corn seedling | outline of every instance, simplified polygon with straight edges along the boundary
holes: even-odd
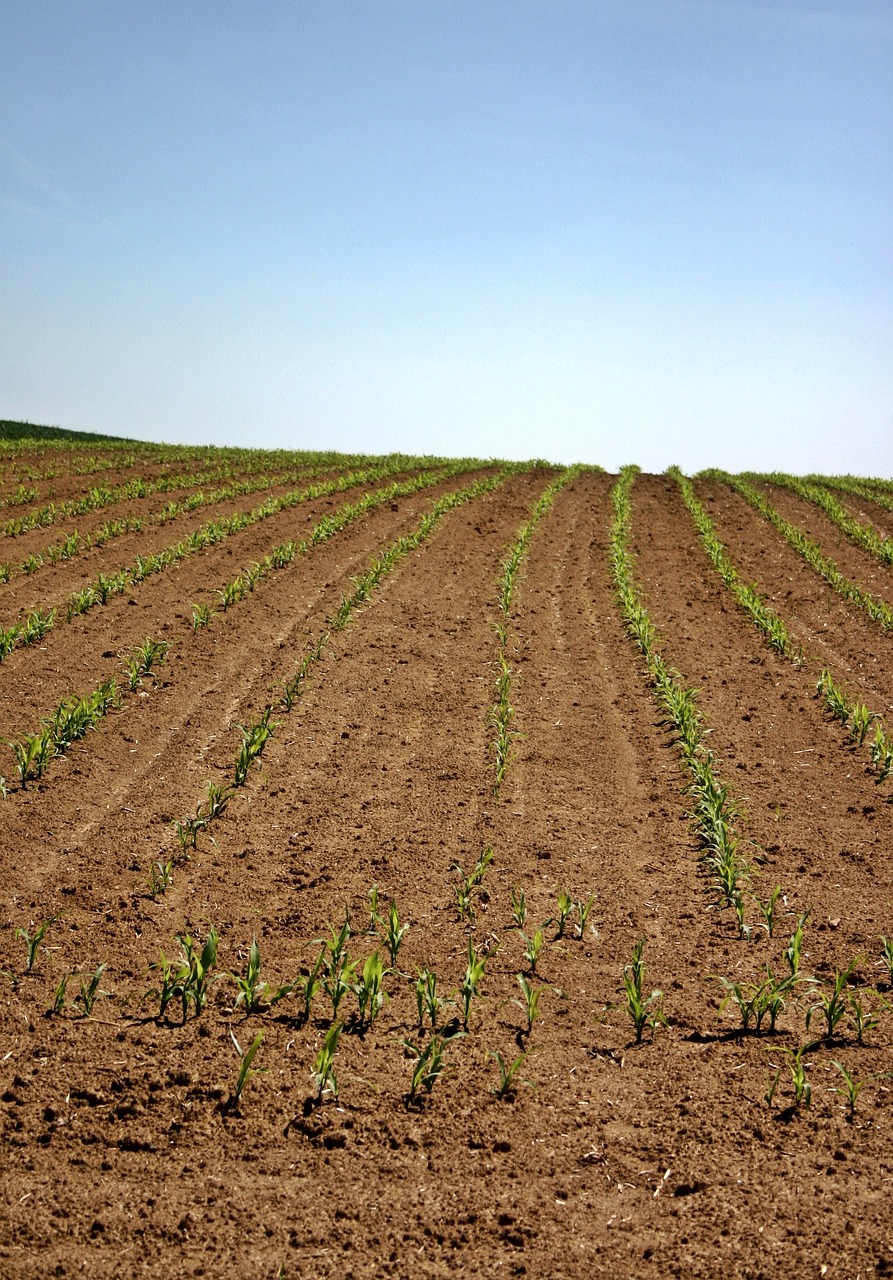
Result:
[[[66,1000],[67,986],[70,975],[64,975],[54,989],[54,994],[53,1003],[49,1011],[50,1015],[57,1015],[62,1013],[66,1006]]]
[[[530,1033],[534,1023],[539,1015],[539,1001],[543,988],[535,988],[523,973],[518,973],[516,977],[521,990],[522,999],[514,998],[513,1003],[517,1005],[525,1015],[527,1020],[526,1033]]]
[[[791,1081],[794,1092],[794,1107],[798,1107],[802,1104],[805,1108],[809,1108],[811,1103],[811,1086],[806,1076],[807,1063],[802,1060],[808,1046],[801,1046],[795,1049],[784,1047],[774,1047],[771,1052],[785,1054],[791,1077]],[[781,1066],[770,1081],[765,1097],[768,1106],[771,1107],[784,1066]]]
[[[449,1035],[433,1035],[424,1047],[407,1040],[400,1042],[415,1058],[408,1099],[414,1101],[420,1088],[429,1094],[446,1069],[446,1050],[452,1040],[461,1036],[465,1032],[457,1031]]]
[[[361,1031],[368,1029],[388,999],[387,993],[382,984],[387,972],[380,951],[376,950],[364,963],[359,977],[352,988],[358,999],[358,1023]]]
[[[16,938],[22,940],[26,947],[26,965],[25,972],[29,973],[33,970],[43,940],[48,930],[59,918],[59,913],[45,921],[35,929],[32,935],[23,927],[18,927],[15,932]]]
[[[260,976],[262,962],[256,937],[252,939],[245,976],[231,972],[229,976],[237,986],[238,992],[234,1004],[234,1008],[244,1005],[246,1016],[258,1011],[265,1005],[268,985]]]
[[[490,1055],[496,1063],[499,1073],[499,1081],[497,1085],[491,1087],[491,1091],[499,1100],[509,1100],[514,1094],[517,1081],[531,1088],[535,1088],[530,1081],[520,1076],[519,1072],[528,1054],[534,1050],[530,1048],[517,1055],[509,1065],[498,1051],[491,1051]]]
[[[468,961],[461,985],[458,992],[459,1002],[462,1011],[463,1027],[467,1032],[472,1001],[478,996],[480,983],[485,973],[486,957],[478,955],[471,939],[468,941]]]
[[[837,1028],[846,1015],[848,1008],[847,985],[859,961],[855,960],[843,969],[836,969],[834,978],[829,988],[818,992],[816,1002],[806,1011],[806,1030],[809,1031],[813,1017],[816,1013],[824,1022],[824,1034],[822,1038],[829,1041],[833,1039]]]
[[[867,1084],[878,1079],[889,1078],[892,1073],[875,1073],[857,1081],[852,1073],[841,1063],[837,1060],[832,1060],[832,1064],[836,1067],[843,1079],[843,1087],[831,1086],[831,1091],[846,1098],[848,1110],[847,1119],[851,1124],[854,1120],[856,1102],[861,1089]]]
[[[409,929],[409,924],[400,924],[396,902],[392,900],[389,906],[387,915],[381,922],[383,934],[383,939],[389,952],[391,967],[395,970],[399,950],[405,936]]]
[[[798,980],[798,975],[791,975],[783,979],[777,978],[767,966],[765,979],[758,981],[735,981],[714,974],[713,980],[720,982],[726,994],[720,1003],[719,1012],[723,1011],[728,1003],[734,1003],[741,1020],[741,1031],[745,1035],[752,1031],[757,1035],[761,1033],[764,1021],[768,1021],[768,1032],[774,1033],[777,1021],[786,1004],[785,998]]]
[[[865,738],[872,723],[878,719],[877,714],[870,711],[865,704],[854,704],[850,711],[849,719],[851,732],[860,747],[864,744]]]
[[[207,799],[199,807],[198,817],[205,823],[212,821],[223,813],[233,793],[231,788],[221,786],[210,780],[207,785],[208,793]]]
[[[199,628],[207,626],[211,622],[212,612],[211,606],[207,604],[192,604],[191,625],[195,633]]]
[[[578,920],[576,928],[576,934],[577,938],[582,939],[585,935],[588,921],[596,900],[596,896],[594,892],[585,902],[581,899],[575,903],[578,916]]]
[[[558,914],[557,919],[557,937],[560,938],[564,936],[565,929],[569,918],[574,909],[575,903],[568,893],[564,890],[560,890],[557,899]]]
[[[765,929],[769,938],[773,938],[778,916],[778,902],[781,895],[781,886],[776,886],[767,900],[763,901],[755,893],[751,897],[762,918],[761,927]]]
[[[522,931],[521,937],[525,944],[524,957],[527,962],[530,975],[535,975],[537,966],[544,942],[544,933],[542,928],[538,928],[529,939]]]
[[[173,860],[164,861],[160,859],[153,862],[151,866],[147,883],[150,896],[154,901],[159,896],[164,894],[173,882]]]
[[[142,677],[150,673],[153,667],[163,661],[169,648],[168,642],[147,637],[141,644],[136,647],[131,658],[125,662],[125,669],[128,675],[130,688],[135,689],[142,681]]]
[[[510,898],[512,913],[512,920],[514,927],[520,930],[524,927],[527,917],[527,911],[526,896],[523,888],[518,887],[510,890]]]
[[[315,1059],[311,1073],[316,1101],[320,1102],[327,1091],[336,1099],[338,1092],[338,1082],[334,1067],[334,1060],[343,1026],[341,1022],[335,1021],[326,1033],[322,1046]]]
[[[322,987],[323,980],[321,976],[324,970],[325,961],[328,953],[328,946],[323,942],[315,963],[306,975],[300,975],[291,986],[292,993],[297,992],[303,997],[304,1005],[301,1017],[304,1023],[309,1022],[313,1000],[315,996]]]
[[[242,741],[236,762],[233,784],[237,787],[244,785],[249,770],[253,762],[258,759],[278,726],[270,720],[273,708],[268,706],[259,720],[248,727],[238,726],[242,737]]]
[[[80,991],[72,1003],[72,1008],[80,1008],[81,1015],[87,1017],[91,1016],[95,1000],[109,994],[108,992],[101,990],[99,985],[107,965],[103,962],[90,977],[88,981],[80,980]]]
[[[432,1030],[436,1031],[439,1018],[448,1001],[437,994],[437,979],[436,972],[425,966],[418,971],[414,985],[417,1007],[419,1029],[423,1027],[426,1014],[431,1023]]]
[[[662,1010],[663,993],[655,988],[647,998],[643,994],[645,975],[645,967],[643,955],[646,939],[642,938],[637,943],[634,948],[632,961],[623,967],[623,977],[627,1012],[634,1025],[636,1037],[636,1043],[640,1043],[645,1029],[650,1029],[653,1035],[658,1026],[667,1025]]]
[[[893,771],[893,741],[888,737],[880,724],[875,725],[875,737],[871,750],[871,757],[873,765],[878,773],[877,784],[884,783]]]
[[[206,820],[199,816],[195,817],[178,820],[174,820],[173,825],[180,845],[181,853],[188,856],[188,849],[197,847],[197,840],[199,832],[206,826]]]
[[[233,1031],[230,1029],[230,1037],[240,1060],[235,1089],[232,1096],[233,1106],[238,1107],[244,1090],[253,1076],[266,1070],[266,1068],[253,1068],[252,1063],[263,1039],[263,1031],[259,1032],[248,1049],[243,1050]]]
[[[164,1018],[169,1002],[179,998],[182,1008],[182,1020],[185,1024],[191,1004],[197,1017],[206,1005],[211,987],[216,979],[210,974],[216,962],[219,939],[218,931],[212,926],[209,930],[208,937],[202,949],[198,950],[194,939],[189,935],[175,935],[181,947],[182,959],[177,965],[162,953],[160,961],[152,964],[149,970],[157,970],[161,976],[160,986],[149,991],[145,998],[157,998],[159,1002],[159,1017]]]
[[[799,974],[805,925],[810,915],[810,910],[800,916],[795,930],[784,953],[784,957],[792,977]]]
[[[847,1017],[856,1032],[857,1042],[861,1047],[865,1035],[876,1028],[880,1022],[880,1013],[864,1007],[863,1000],[866,994],[879,998],[877,992],[870,988],[864,991],[852,991],[847,993]]]

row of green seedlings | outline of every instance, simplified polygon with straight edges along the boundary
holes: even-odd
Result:
[[[797,1047],[774,1045],[764,1050],[783,1059],[770,1075],[764,1099],[771,1109],[782,1077],[787,1067],[794,1096],[789,1112],[800,1106],[810,1107],[812,1089],[806,1073],[810,1065],[805,1058],[821,1046],[832,1046],[841,1042],[844,1023],[852,1027],[858,1047],[864,1046],[864,1037],[879,1025],[882,1012],[893,1012],[893,1006],[876,987],[850,985],[861,962],[860,957],[836,972],[827,985],[803,973],[800,966],[805,924],[809,913],[801,915],[782,958],[788,971],[777,975],[767,963],[764,975],[751,982],[713,974],[711,980],[720,983],[724,994],[719,1007],[720,1016],[729,1003],[737,1009],[741,1024],[739,1035],[776,1034],[778,1020],[798,985],[808,991],[805,1024],[808,1037],[816,1023],[821,1033]],[[635,945],[632,961],[623,967],[625,1009],[634,1026],[636,1043],[641,1043],[646,1029],[653,1033],[669,1024],[663,1008],[663,993],[659,988],[646,995],[644,952],[644,937]],[[891,1072],[875,1073],[858,1078],[853,1070],[835,1058],[829,1061],[839,1074],[842,1084],[830,1087],[832,1092],[846,1099],[848,1121],[854,1122],[857,1098],[865,1085],[891,1076]],[[893,990],[893,940],[882,936],[880,959],[888,974],[888,991]],[[610,1006],[606,1006],[601,1015],[603,1019]]]
[[[746,480],[773,484],[787,489],[806,501],[820,508],[836,527],[864,550],[888,565],[893,564],[893,541],[879,534],[871,527],[858,520],[821,485],[784,473],[775,472],[766,475],[745,473]]]
[[[425,540],[446,513],[459,505],[493,491],[504,479],[508,471],[502,470],[494,476],[484,478],[437,500],[414,531],[399,538],[372,560],[368,570],[353,580],[353,590],[342,597],[324,632],[311,645],[301,660],[295,673],[285,681],[280,698],[267,705],[259,717],[246,726],[237,726],[241,739],[230,784],[223,786],[209,782],[207,799],[200,803],[194,816],[175,821],[174,826],[180,845],[181,858],[197,846],[198,836],[223,812],[236,789],[245,785],[252,765],[260,762],[260,756],[280,725],[273,718],[278,711],[289,713],[299,698],[307,680],[323,656],[330,636],[344,629],[355,612],[370,599],[388,573]],[[164,892],[171,882],[174,859],[161,856],[149,871],[150,881],[157,883],[157,892]]]
[[[86,736],[87,732],[98,724],[110,709],[120,705],[120,692],[117,681],[113,678],[103,682],[86,696],[73,695],[60,703],[52,716],[43,719],[39,730],[9,744],[14,754],[21,788],[25,789],[29,781],[41,778],[53,760],[65,754],[72,745]],[[134,648],[123,664],[130,690],[136,690],[152,670],[163,662],[168,649],[167,641],[147,638]],[[0,793],[6,796],[6,782],[0,777]]]
[[[455,473],[455,467],[440,471],[423,473],[405,482],[395,482],[391,485],[364,495],[358,502],[345,504],[317,524],[307,537],[296,542],[290,540],[277,547],[260,562],[249,567],[217,591],[221,610],[225,612],[253,591],[257,583],[274,571],[284,568],[374,509],[400,498],[411,496],[442,481]],[[192,625],[194,630],[209,624],[217,611],[210,604],[205,603],[192,606]]]
[[[238,513],[217,521],[209,521],[184,539],[149,556],[137,556],[134,563],[110,574],[99,573],[96,580],[70,596],[65,611],[66,621],[82,615],[95,606],[107,604],[109,600],[149,577],[164,571],[173,564],[216,544],[262,520],[302,503],[331,495],[355,486],[382,478],[379,471],[349,473],[333,481],[311,486],[278,498],[272,498],[249,513]],[[19,645],[33,644],[57,624],[57,611],[52,609],[46,612],[34,611],[25,621],[0,630],[0,661]]]
[[[836,682],[828,669],[824,667],[816,687],[830,715],[841,723],[858,746],[863,746],[872,724],[874,724],[874,735],[871,746],[871,762],[877,773],[876,783],[880,784],[887,780],[893,771],[893,741],[886,731],[882,718],[876,713],[870,711],[864,703],[850,700],[841,686]]]
[[[835,562],[823,554],[819,546],[802,531],[785,520],[756,488],[745,480],[718,469],[710,469],[700,473],[703,477],[727,484],[742,496],[775,528],[806,562],[835,592],[861,609],[885,630],[893,630],[893,608],[844,576]]]
[[[514,674],[508,660],[510,642],[509,627],[513,600],[521,566],[527,553],[530,540],[539,522],[552,506],[558,493],[578,476],[583,467],[576,465],[567,468],[547,487],[534,504],[529,518],[521,527],[502,565],[497,588],[498,617],[495,626],[498,643],[497,672],[495,685],[496,699],[490,714],[490,723],[494,734],[490,747],[494,760],[493,794],[498,797],[502,783],[513,757],[512,744],[516,736],[511,726],[514,710],[511,704],[511,691]]]
[[[769,607],[756,588],[743,582],[729,556],[727,549],[716,533],[709,516],[697,497],[691,482],[676,465],[666,471],[678,483],[685,504],[693,518],[708,556],[724,584],[732,593],[740,606],[763,635],[769,646],[801,668],[805,663],[802,648],[793,642],[781,617]]]
[[[705,732],[694,689],[685,685],[679,672],[668,666],[658,649],[656,629],[641,602],[633,575],[630,542],[631,505],[630,492],[639,468],[624,467],[611,493],[615,516],[611,533],[611,567],[625,625],[642,653],[655,694],[665,714],[665,723],[674,730],[690,780],[686,790],[693,802],[691,817],[696,831],[704,847],[703,861],[715,880],[721,906],[734,909],[740,935],[745,935],[746,895],[751,870],[739,850],[740,839],[736,831],[737,807],[728,786],[717,777],[715,755],[704,743]]]
[[[723,544],[716,534],[709,516],[697,498],[690,480],[683,476],[678,467],[670,467],[667,473],[677,480],[685,503],[695,522],[708,556],[725,584],[733,593],[738,602],[775,650],[801,668],[806,665],[802,649],[791,641],[784,623],[778,614],[768,608],[756,589],[742,582]],[[886,733],[881,717],[862,703],[850,702],[827,668],[825,668],[816,687],[831,714],[849,730],[852,738],[861,747],[871,724],[875,724],[875,736],[871,750],[872,763],[878,774],[877,783],[885,782],[893,767],[893,742]]]
[[[837,490],[854,497],[865,499],[888,511],[893,511],[893,498],[890,483],[877,480],[862,480],[849,476],[837,476],[827,477],[811,475],[804,478],[810,483]],[[879,487],[886,484],[885,488]]]
[[[207,469],[164,476],[153,481],[140,476],[116,487],[92,486],[84,496],[57,504],[52,503],[17,520],[10,520],[0,527],[0,535],[13,538],[38,527],[46,527],[64,519],[75,518],[120,502],[137,500],[157,494],[198,487],[232,478],[232,468],[227,467]],[[309,469],[304,465],[291,469],[290,476],[271,481],[264,475],[258,480],[246,481],[251,487],[245,490],[235,483],[220,491],[224,497],[235,496],[240,492],[247,492],[279,483],[290,483]],[[15,495],[15,506],[37,498],[39,493],[35,489],[26,490],[20,485]],[[202,498],[194,505],[204,505]],[[109,465],[118,467],[114,461]]]
[[[17,568],[10,562],[0,562],[0,583],[9,582],[16,571],[30,576],[48,563],[53,565],[70,560],[94,547],[101,547],[113,539],[128,533],[140,532],[146,523],[162,526],[180,515],[264,489],[289,484],[308,474],[306,467],[273,478],[266,475],[237,482],[206,492],[201,489],[181,502],[170,500],[161,508],[144,519],[131,516],[105,522],[91,533],[82,534],[75,529],[58,543],[26,557]],[[178,483],[136,481],[121,490],[121,497],[147,496],[159,488],[184,487],[190,482],[199,482],[195,476],[177,477]],[[144,492],[136,493],[136,488],[142,488]]]
[[[334,1058],[342,1032],[364,1036],[392,996],[386,984],[390,978],[408,983],[415,996],[420,1038],[398,1042],[414,1058],[407,1100],[416,1101],[421,1093],[429,1093],[445,1070],[447,1047],[467,1033],[474,1003],[480,996],[488,958],[469,941],[466,968],[458,989],[448,998],[437,992],[437,974],[426,965],[410,976],[398,968],[398,955],[410,925],[401,920],[394,899],[384,911],[375,885],[370,894],[370,933],[377,935],[381,944],[366,958],[350,955],[352,927],[348,909],[340,926],[329,925],[329,936],[309,944],[319,948],[315,961],[291,981],[272,987],[262,976],[260,949],[254,937],[244,973],[217,970],[219,931],[212,925],[203,944],[188,934],[175,935],[180,954],[171,958],[163,952],[149,968],[155,982],[139,1001],[156,1005],[155,1020],[167,1024],[174,1009],[184,1026],[191,1013],[198,1018],[206,1008],[214,985],[224,979],[236,987],[231,1013],[241,1012],[245,1018],[266,1012],[287,998],[298,1002],[297,1024],[309,1025],[317,997],[327,997],[331,1007],[328,1029],[311,1071],[314,1088],[308,1102],[315,1106],[328,1094],[336,1098],[339,1090]],[[111,994],[100,985],[108,966],[103,962],[91,975],[65,974],[55,988],[49,1014],[91,1017],[96,1001]],[[264,1036],[261,1030],[244,1050],[232,1030],[230,1034],[240,1060],[231,1102],[237,1106],[245,1086],[258,1069],[252,1065]],[[15,934],[26,943],[26,974],[32,973],[47,930],[60,916],[54,916],[32,932],[19,928]],[[501,1098],[510,1097],[524,1053],[512,1065],[496,1052],[500,1080],[494,1091]],[[527,1029],[535,1022],[537,996],[534,991]],[[81,990],[69,1000],[69,983],[77,977]],[[355,998],[357,1007],[348,1013],[345,1002]],[[431,1038],[425,1043],[425,1021],[430,1022]],[[455,1016],[445,1018],[447,1006],[455,1007]],[[16,983],[17,975],[6,974]]]

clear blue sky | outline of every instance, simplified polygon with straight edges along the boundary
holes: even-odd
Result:
[[[553,458],[660,469],[668,465],[893,473],[893,2],[876,0],[178,0],[0,0],[0,416],[166,441]]]

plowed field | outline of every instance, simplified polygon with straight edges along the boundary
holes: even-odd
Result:
[[[738,571],[784,620],[801,661],[767,645],[711,564],[674,476],[637,475],[630,491],[629,563],[664,659],[696,693],[707,749],[729,794],[740,861],[739,915],[707,871],[683,756],[619,606],[611,559],[616,477],[594,470],[383,460],[286,459],[22,445],[0,454],[0,524],[54,506],[53,520],[0,538],[0,629],[55,612],[42,637],[16,633],[0,665],[0,877],[0,1133],[0,1273],[4,1276],[633,1276],[864,1277],[893,1273],[893,992],[880,938],[893,935],[893,784],[871,759],[876,732],[893,722],[893,633],[834,591],[744,497],[718,476],[697,477],[693,488]],[[763,478],[759,491],[873,597],[893,605],[893,569],[847,537],[809,500]],[[53,744],[42,765],[22,768],[13,749],[112,678],[112,704],[78,740]],[[875,716],[862,742],[815,691],[823,669]],[[770,975],[779,987],[776,1024],[744,1027],[729,984],[755,991]],[[272,496],[283,503],[144,573],[145,563],[207,524],[256,510]],[[643,939],[643,999],[659,988],[638,1043],[623,983]],[[856,519],[889,537],[893,513],[879,500],[835,494]],[[146,637],[163,643],[149,671],[129,677],[126,666]],[[216,936],[206,983],[181,973]],[[391,906],[407,929],[393,955],[385,938]],[[105,505],[59,511],[101,486]],[[437,984],[427,1012],[416,988],[426,970]],[[318,1055],[340,1025],[330,1076]],[[499,714],[509,758],[497,786]],[[247,977],[253,939],[262,965],[251,994]],[[501,1097],[498,1055],[518,1072]],[[785,955],[802,919],[800,968]],[[377,952],[385,970],[380,989],[366,961]],[[238,780],[238,753],[263,738]],[[88,588],[97,597],[81,613],[69,603]],[[346,917],[351,929],[339,959],[335,939]],[[168,478],[180,487],[125,491]],[[507,596],[504,565],[519,548]]]

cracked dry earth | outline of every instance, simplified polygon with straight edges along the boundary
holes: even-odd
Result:
[[[876,786],[868,757],[825,712],[814,687],[823,665],[889,721],[893,697],[893,638],[830,591],[744,499],[717,480],[698,479],[696,489],[743,577],[772,600],[808,656],[801,670],[766,647],[710,566],[674,479],[641,474],[632,488],[633,571],[667,657],[696,689],[722,778],[732,787],[758,895],[780,886],[786,911],[770,939],[752,909],[750,939],[716,903],[690,826],[681,760],[620,617],[609,562],[614,476],[585,470],[558,491],[529,539],[507,625],[514,755],[497,796],[492,749],[500,565],[556,470],[522,470],[446,512],[424,540],[395,563],[339,632],[328,621],[375,554],[416,528],[435,499],[496,472],[487,466],[381,505],[262,581],[195,631],[191,608],[283,541],[298,538],[364,489],[303,502],[207,548],[67,622],[62,602],[88,581],[134,559],[145,531],[0,585],[3,626],[31,608],[56,605],[61,619],[38,644],[13,648],[0,665],[0,740],[22,738],[65,699],[122,673],[122,656],[147,635],[168,641],[167,658],[40,778],[20,787],[11,750],[2,747],[0,979],[0,1273],[4,1276],[628,1276],[867,1277],[893,1273],[892,1016],[878,938],[893,933],[890,784]],[[315,1101],[311,1072],[334,1015],[323,990],[305,1018],[297,992],[246,1016],[235,981],[223,975],[183,1022],[178,999],[159,1017],[159,956],[180,957],[176,935],[220,936],[215,973],[244,973],[255,937],[269,991],[308,975],[322,944],[350,913],[349,954],[362,962],[383,944],[370,928],[371,886],[408,927],[372,1026],[358,1026],[356,996],[342,998],[336,1092]],[[880,1014],[860,1045],[849,1020],[805,1054],[813,1105],[795,1107],[786,1063],[807,1037],[808,983],[789,1002],[773,1035],[744,1035],[715,975],[746,980],[780,965],[797,916],[807,911],[802,968],[822,983],[858,957],[851,990]],[[462,984],[470,941],[487,962],[465,1035],[446,1041],[444,1074],[409,1098],[415,1046],[426,1047],[411,979],[427,965],[447,998]],[[330,632],[321,656],[231,801],[183,858],[172,823],[196,811],[210,781],[226,786],[241,739],[318,637]],[[840,538],[817,509],[765,487],[853,577],[893,601],[892,573]],[[666,1024],[636,1042],[623,1000],[623,970],[643,937],[647,988],[660,987]],[[517,974],[530,971],[511,900],[526,894],[526,939],[544,929],[533,984],[541,989],[539,1015],[528,1035]],[[463,919],[455,888],[487,848],[494,858]],[[239,1058],[231,1033],[244,1049],[263,1033],[242,1098],[234,1103]],[[150,532],[153,550],[201,524],[207,511]],[[581,938],[576,909],[559,937],[557,898],[593,903]],[[509,1064],[526,1049],[513,1092],[498,1098],[497,1050]],[[849,1119],[835,1058],[865,1084]],[[22,936],[52,918],[29,973]],[[173,860],[172,884],[150,896],[149,868]],[[77,993],[104,964],[90,1017]],[[14,549],[18,560],[51,540],[45,528]],[[446,1005],[440,1025],[462,1022],[458,1007]],[[61,1009],[51,1012],[59,982],[70,974]],[[248,510],[264,497],[250,494],[227,508]],[[783,1069],[771,1106],[766,1084]]]

